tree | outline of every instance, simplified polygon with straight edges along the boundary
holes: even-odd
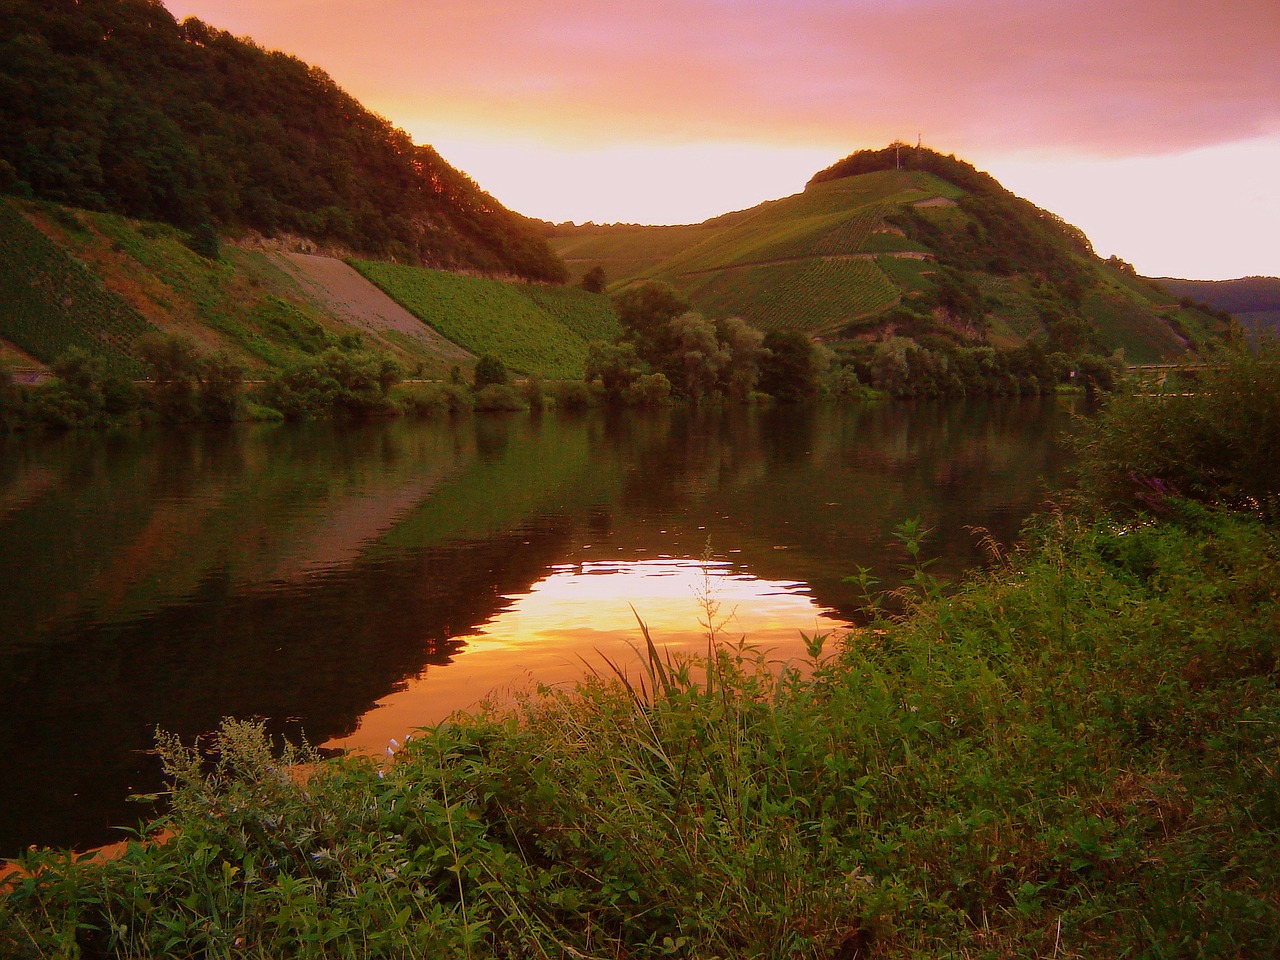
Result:
[[[623,401],[627,390],[644,374],[644,367],[637,354],[635,344],[625,339],[610,343],[597,341],[590,344],[587,357],[585,379],[589,382],[600,382],[607,398],[613,402]]]
[[[718,340],[729,353],[721,374],[719,387],[722,393],[731,400],[743,401],[755,390],[760,378],[760,363],[766,355],[764,344],[764,333],[737,317],[716,321],[716,334]]]
[[[499,358],[486,354],[479,358],[474,373],[474,389],[478,391],[490,385],[506,385],[509,378],[505,366]]]
[[[692,306],[674,288],[659,282],[648,282],[627,289],[614,297],[614,305],[623,329],[623,336],[635,344],[640,358],[651,363],[664,352],[663,334],[670,322],[689,311]]]
[[[598,294],[604,293],[607,285],[607,275],[602,265],[596,265],[585,274],[580,283],[580,287],[585,291]]]
[[[696,402],[716,390],[722,373],[728,365],[730,354],[721,344],[716,335],[716,325],[700,313],[688,311],[668,322],[664,339],[668,348],[657,365],[683,396]]]
[[[822,364],[817,345],[801,331],[787,330],[783,331],[770,331],[764,335],[762,345],[766,352],[761,361],[759,388],[781,402],[795,402],[809,399],[817,395],[821,384]]]
[[[196,396],[200,362],[195,346],[189,339],[173,334],[156,331],[145,335],[138,340],[136,348],[144,363],[150,368],[151,378],[154,382],[153,395],[161,416],[168,420],[184,421],[193,419],[197,413]]]

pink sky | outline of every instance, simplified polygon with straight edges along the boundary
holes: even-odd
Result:
[[[1120,254],[1146,273],[1204,278],[1280,273],[1280,176],[1280,4],[1273,0],[1168,0],[1122,3],[1108,0],[651,0],[647,3],[577,0],[166,0],[175,17],[193,16],[320,66],[358,99],[443,155],[516,211],[555,220],[690,222],[798,191],[811,173],[856,149],[916,137],[992,172],[1010,188],[1083,227],[1103,255]]]

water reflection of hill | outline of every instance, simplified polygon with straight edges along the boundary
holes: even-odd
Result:
[[[212,573],[191,596],[137,621],[123,624],[85,624],[63,643],[25,647],[0,659],[0,741],[6,744],[0,779],[23,787],[0,802],[0,825],[23,824],[20,836],[0,826],[0,851],[9,852],[25,842],[82,843],[97,836],[108,823],[130,823],[137,814],[121,802],[132,791],[155,788],[154,764],[140,754],[151,746],[155,725],[190,736],[214,728],[223,716],[269,716],[274,730],[301,729],[315,742],[350,733],[358,717],[401,681],[432,664],[445,664],[458,650],[454,637],[496,614],[508,594],[527,589],[557,557],[567,525],[546,522],[517,535],[364,563],[281,590],[245,590],[222,571]]]
[[[106,823],[131,822],[137,812],[122,803],[130,789],[153,789],[151,762],[141,756],[157,724],[190,737],[229,715],[270,717],[277,728],[300,725],[315,742],[345,735],[374,702],[430,665],[447,664],[458,642],[559,564],[700,555],[709,539],[714,553],[768,580],[806,580],[818,602],[849,615],[858,600],[842,578],[864,565],[890,580],[897,558],[884,550],[896,522],[917,514],[939,531],[930,547],[954,571],[977,558],[966,524],[983,525],[1005,540],[1042,497],[1042,478],[1058,474],[1063,455],[1050,439],[1066,417],[1050,400],[1000,404],[849,409],[664,411],[649,417],[608,415],[483,417],[428,424],[401,422],[338,428],[328,425],[158,436],[68,437],[45,443],[7,443],[0,458],[0,677],[0,780],[24,786],[0,799],[0,855],[28,842],[67,843],[97,839]]]

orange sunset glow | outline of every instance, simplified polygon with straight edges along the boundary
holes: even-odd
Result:
[[[423,726],[437,723],[456,711],[473,709],[486,697],[501,700],[521,689],[577,682],[588,670],[612,677],[610,662],[638,683],[642,674],[640,654],[645,642],[636,617],[641,617],[663,656],[706,652],[708,622],[714,629],[717,642],[730,645],[745,641],[772,661],[804,662],[806,653],[798,625],[807,625],[805,633],[838,636],[849,626],[813,601],[800,583],[757,579],[726,564],[672,559],[631,562],[600,562],[556,567],[524,594],[509,598],[506,608],[466,639],[461,651],[447,669],[430,668],[381,700],[351,735],[328,742],[327,747],[375,751]],[[523,680],[511,681],[513,657],[523,670]]]
[[[812,173],[859,148],[916,139],[969,160],[1021,194],[1085,229],[1101,255],[1121,255],[1147,275],[1211,279],[1280,272],[1280,246],[1272,226],[1280,216],[1280,56],[1280,6],[1272,0],[1179,0],[1117,4],[1091,0],[838,0],[667,0],[639,5],[600,0],[478,0],[457,5],[393,0],[167,0],[176,17],[193,16],[316,64],[363,102],[470,174],[485,189],[520,213],[557,221],[692,222],[799,191]]]

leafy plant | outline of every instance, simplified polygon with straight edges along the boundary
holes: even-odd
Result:
[[[1244,348],[1224,349],[1208,357],[1203,366],[1187,373],[1189,392],[1172,395],[1134,395],[1117,397],[1078,439],[1082,496],[1100,506],[1167,514],[1175,498],[1188,498],[1206,504],[1222,504],[1276,518],[1280,497],[1280,343],[1269,338],[1252,351]]]

